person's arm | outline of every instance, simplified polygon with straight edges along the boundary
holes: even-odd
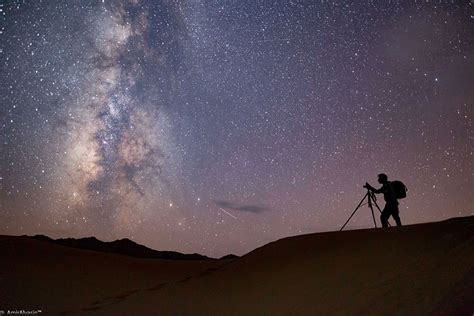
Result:
[[[376,189],[373,187],[368,183],[366,183],[365,187],[369,190],[375,193],[379,194],[383,192],[383,185],[380,189]]]

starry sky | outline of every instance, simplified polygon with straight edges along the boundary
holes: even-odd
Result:
[[[474,3],[470,1],[421,1],[223,0],[35,1],[0,1],[0,32],[0,235],[44,234],[55,238],[94,236],[103,240],[128,238],[155,249],[194,252],[216,257],[231,253],[241,255],[267,243],[286,236],[339,229],[366,192],[361,186],[367,181],[378,188],[377,174],[384,171],[390,180],[401,179],[408,187],[408,197],[400,201],[400,216],[405,225],[474,214],[474,126]],[[363,206],[349,223],[349,229],[374,227],[369,209]]]

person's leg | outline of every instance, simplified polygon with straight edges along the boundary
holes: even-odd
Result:
[[[402,226],[401,221],[399,216],[399,212],[398,205],[394,205],[393,207],[392,216],[394,219],[397,225],[398,226]]]
[[[390,211],[388,205],[386,204],[382,212],[380,217],[381,221],[383,227],[388,227],[388,219],[390,216]]]

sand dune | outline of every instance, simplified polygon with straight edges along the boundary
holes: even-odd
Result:
[[[259,248],[238,259],[202,261],[181,261],[135,258],[70,248],[22,237],[2,236],[0,240],[2,258],[1,262],[0,309],[41,309],[43,314],[75,314],[90,313],[101,315],[250,315],[367,315],[473,315],[474,309],[474,216],[440,222],[385,229],[374,229],[304,235],[282,239]]]
[[[152,288],[159,282],[175,282],[193,275],[197,275],[221,265],[224,261],[211,260],[201,261],[166,260],[137,258],[66,247],[45,241],[41,241],[26,237],[0,236],[0,252],[2,256],[0,263],[0,310],[13,309],[20,309],[29,310],[38,309],[42,310],[44,315],[55,314],[67,311],[80,311],[88,307],[95,302],[109,302],[108,297],[119,296],[134,290]]]

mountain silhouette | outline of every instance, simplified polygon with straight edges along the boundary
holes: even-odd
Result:
[[[102,252],[119,254],[139,258],[148,258],[174,260],[217,260],[206,256],[196,253],[190,254],[185,254],[173,251],[158,251],[136,243],[129,239],[122,239],[109,242],[105,242],[93,237],[88,237],[76,239],[74,238],[61,238],[56,240],[44,235],[37,235],[33,236],[23,236],[43,241],[50,242],[64,246],[75,248]],[[220,259],[228,259],[238,257],[234,255],[229,255],[230,257],[225,256]]]

